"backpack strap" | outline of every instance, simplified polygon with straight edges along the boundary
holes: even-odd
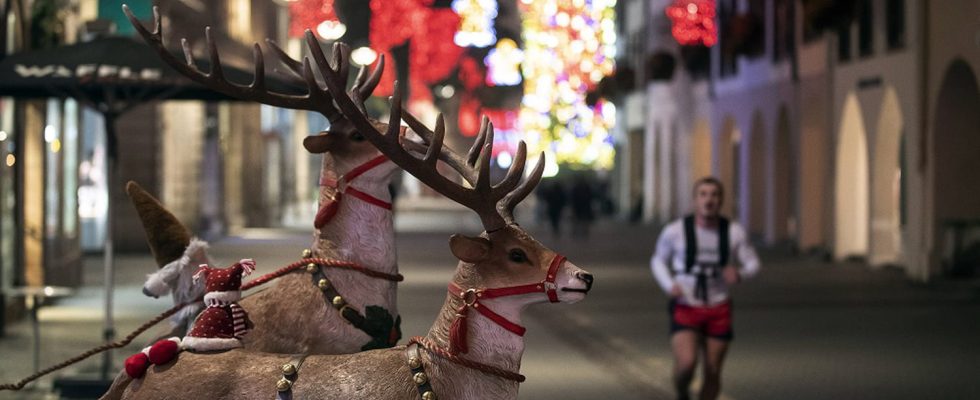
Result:
[[[694,265],[696,264],[696,259],[698,247],[695,229],[695,220],[694,215],[688,215],[683,219],[685,239],[685,273],[690,274]]]

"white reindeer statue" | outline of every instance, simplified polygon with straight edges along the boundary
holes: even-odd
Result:
[[[155,30],[150,32],[123,6],[132,24],[148,44],[156,50],[162,59],[184,75],[206,86],[231,96],[280,107],[321,112],[330,122],[329,131],[304,139],[304,146],[310,153],[324,153],[320,174],[319,211],[311,249],[304,257],[326,260],[339,260],[364,267],[353,269],[329,268],[329,264],[312,263],[303,271],[282,276],[274,287],[243,299],[240,303],[256,326],[244,339],[244,346],[250,350],[285,353],[339,354],[392,346],[400,337],[400,318],[397,311],[396,284],[401,278],[397,270],[394,235],[388,186],[396,166],[385,158],[335,106],[329,93],[319,89],[315,77],[273,43],[268,43],[282,63],[305,84],[310,85],[310,93],[302,97],[269,92],[264,85],[265,70],[263,52],[255,45],[255,81],[249,86],[235,85],[224,78],[217,49],[208,29],[207,38],[212,68],[209,73],[202,72],[193,63],[187,41],[183,41],[186,63],[177,59],[163,46],[161,16],[154,6]],[[371,74],[362,68],[349,92],[358,109],[364,110],[363,100],[370,96],[380,80],[384,62],[383,57]],[[439,158],[458,171],[465,171],[465,161],[453,153],[442,153]],[[425,145],[405,139],[404,145],[413,151],[425,152]],[[388,129],[387,123],[371,120],[372,129]],[[339,67],[339,73],[346,77],[349,63]],[[426,141],[431,140],[431,132],[423,131],[420,136]],[[470,182],[474,182],[475,174],[461,173]],[[418,121],[410,120],[413,126],[422,126]]]
[[[399,145],[400,92],[396,89],[386,135],[378,131],[348,95],[337,96],[334,100],[351,123],[394,162],[442,194],[478,213],[486,231],[475,238],[457,234],[450,237],[450,250],[460,261],[449,286],[446,301],[426,336],[413,338],[409,345],[345,355],[296,356],[262,353],[238,349],[216,354],[182,353],[173,364],[152,367],[143,379],[124,387],[115,387],[104,398],[139,398],[143,399],[186,398],[230,399],[266,397],[278,393],[276,398],[381,399],[516,399],[519,383],[525,379],[518,372],[524,347],[521,313],[526,306],[550,301],[572,303],[582,300],[591,288],[593,276],[539,243],[513,221],[513,209],[539,183],[544,163],[543,153],[528,178],[522,182],[527,148],[521,143],[512,166],[501,182],[491,186],[489,174],[493,132],[491,125],[484,126],[485,143],[477,143],[470,152],[477,155],[468,166],[477,177],[472,189],[440,175],[435,166],[443,145],[444,125],[438,124],[427,153],[421,160]],[[317,46],[312,52],[331,92],[337,93],[344,88],[337,71],[327,65],[324,54]],[[343,65],[344,51],[335,51],[335,65]],[[307,40],[316,41],[308,32]]]

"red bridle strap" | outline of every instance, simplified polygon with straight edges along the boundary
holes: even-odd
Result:
[[[474,309],[501,327],[519,336],[523,336],[526,331],[524,327],[508,320],[490,309],[479,301],[483,299],[490,299],[525,294],[545,292],[551,302],[558,302],[557,287],[555,283],[558,269],[565,260],[564,256],[557,254],[551,262],[545,279],[538,283],[498,288],[480,289],[463,289],[454,282],[449,283],[448,290],[450,294],[462,300],[463,304],[457,309],[456,317],[450,328],[450,352],[454,354],[468,352],[466,316],[469,310]]]
[[[380,155],[352,169],[342,176],[339,180],[321,176],[320,185],[335,188],[338,190],[334,195],[332,199],[324,202],[321,206],[314,223],[315,227],[319,229],[329,221],[337,211],[338,205],[342,198],[342,194],[348,194],[369,204],[388,210],[392,209],[392,203],[377,198],[367,193],[350,186],[350,184],[355,178],[380,165],[387,161],[387,156]]]

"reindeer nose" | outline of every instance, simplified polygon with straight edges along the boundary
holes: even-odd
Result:
[[[145,286],[142,289],[143,294],[149,297],[158,298],[158,296],[149,291]]]
[[[576,272],[576,277],[582,280],[586,283],[586,290],[590,290],[593,283],[594,279],[593,275],[587,272],[582,271],[577,273]]]

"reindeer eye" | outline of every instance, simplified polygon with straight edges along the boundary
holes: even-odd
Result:
[[[517,263],[524,263],[528,261],[528,257],[524,251],[520,249],[512,249],[509,253],[509,261]]]
[[[350,135],[350,139],[354,141],[360,142],[365,140],[366,139],[359,131],[355,131]]]

